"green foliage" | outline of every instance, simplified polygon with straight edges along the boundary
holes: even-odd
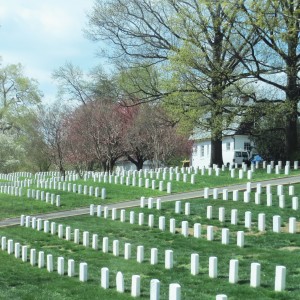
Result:
[[[0,133],[0,172],[7,173],[15,171],[20,169],[23,160],[25,156],[25,150],[14,135],[11,135]]]
[[[23,120],[26,119],[27,115],[31,113],[41,101],[42,94],[38,89],[38,83],[33,79],[29,78],[24,75],[22,64],[11,64],[0,68],[0,130],[5,131],[9,130],[12,128],[21,128]]]

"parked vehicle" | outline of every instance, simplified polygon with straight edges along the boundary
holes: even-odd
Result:
[[[243,163],[249,164],[250,162],[250,154],[248,151],[244,150],[235,150],[231,152],[231,155],[229,155],[229,153],[225,156],[223,158],[224,164],[228,166],[228,165],[232,165],[236,164],[240,166]]]
[[[250,160],[251,160],[251,163],[255,164],[257,162],[261,163],[262,161],[263,163],[263,159],[260,155],[256,154],[255,155],[254,154]]]
[[[241,151],[237,150],[233,152],[235,153],[234,154],[233,163],[238,163],[236,164],[240,165],[244,162],[245,163],[249,163],[250,159],[250,155],[248,151],[242,150]]]

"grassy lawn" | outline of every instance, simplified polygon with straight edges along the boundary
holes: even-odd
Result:
[[[90,231],[90,246],[92,234],[97,233],[99,237],[99,247],[98,251],[74,243],[30,228],[20,227],[0,228],[0,234],[37,250],[43,250],[46,254],[53,254],[55,263],[60,255],[65,258],[65,271],[67,264],[67,260],[71,258],[75,260],[76,277],[70,278],[65,275],[62,279],[56,272],[48,273],[46,269],[40,269],[13,257],[4,251],[0,251],[0,288],[1,292],[0,299],[98,299],[133,299],[130,295],[131,275],[141,275],[141,298],[149,300],[149,287],[151,279],[156,278],[161,281],[161,300],[168,299],[168,287],[170,283],[179,283],[182,288],[182,299],[214,299],[217,294],[225,294],[231,299],[300,299],[300,266],[298,257],[300,253],[300,226],[296,235],[287,233],[288,217],[295,217],[299,221],[299,211],[291,210],[291,196],[286,195],[286,209],[279,208],[275,189],[273,186],[273,206],[266,207],[266,194],[262,193],[260,206],[254,203],[254,193],[252,193],[250,203],[244,203],[240,192],[239,202],[207,199],[196,199],[182,202],[183,212],[185,202],[191,202],[191,214],[187,216],[183,214],[175,214],[175,202],[162,203],[162,210],[135,208],[135,224],[129,224],[130,209],[126,210],[126,222],[89,216],[56,219],[55,223],[71,227],[73,233],[74,229],[79,229],[81,234],[80,238],[82,242],[82,231]],[[282,292],[274,292],[275,269],[277,265],[287,266],[286,290]],[[256,288],[249,287],[251,262],[259,262],[261,266],[261,287]],[[239,280],[237,284],[228,284],[229,259],[239,259]],[[208,275],[208,261],[211,256],[218,256],[218,279],[211,279]],[[103,266],[110,269],[110,290],[105,290],[100,287],[100,270]],[[190,257],[191,253],[198,253],[200,258],[200,272],[197,276],[190,275]],[[88,262],[89,278],[88,283],[80,283],[78,279],[79,262]],[[118,270],[124,274],[126,291],[123,295],[115,291],[115,277]],[[169,249],[174,251],[174,267],[171,271],[164,268],[164,252]],[[282,233],[272,233],[272,218],[275,214],[282,217]],[[257,228],[257,217],[259,213],[266,213],[266,232],[259,232]],[[239,229],[245,231],[245,248],[236,247],[236,233]],[[228,228],[230,232],[230,245],[221,245],[221,228]],[[136,262],[136,247],[143,244],[145,251],[145,261],[141,263]],[[149,263],[150,249],[154,247],[158,248],[158,264],[154,266]],[[244,215],[246,211],[252,211],[252,226],[250,230],[244,227]],[[183,220],[188,221],[191,232],[189,237],[181,236],[181,224]],[[193,237],[193,223],[202,223],[202,237],[198,239]],[[132,243],[132,256],[130,260],[124,260],[124,243]],[[206,241],[206,225],[214,225],[214,241]],[[234,208],[238,210],[238,225],[230,225],[230,211]],[[112,240],[120,240],[120,256],[116,257],[112,253]],[[166,216],[166,232],[158,229],[158,216]],[[102,253],[102,237],[109,237],[109,253]],[[218,219],[218,207],[225,207],[226,220],[222,224]],[[176,218],[176,234],[169,233],[169,218]],[[137,223],[139,212],[144,212],[145,224],[140,227]],[[148,214],[153,214],[155,227],[151,229],[147,225]],[[213,220],[208,220],[206,216],[207,206],[213,206]],[[295,194],[300,194],[300,186],[295,184]]]
[[[21,214],[34,215],[32,214],[51,212],[61,210],[68,210],[81,207],[86,207],[91,204],[101,204],[121,202],[138,199],[142,196],[149,197],[156,197],[162,195],[166,195],[166,191],[160,192],[158,189],[158,180],[156,190],[152,190],[151,188],[127,186],[125,185],[94,182],[94,181],[90,179],[86,181],[80,180],[72,182],[78,184],[103,188],[106,188],[107,198],[103,201],[99,196],[98,198],[80,194],[66,192],[66,191],[50,189],[39,189],[48,192],[61,195],[61,207],[58,208],[50,204],[32,199],[26,198],[27,190],[25,187],[23,190],[24,197],[16,197],[4,194],[0,194],[0,219],[20,216]],[[217,178],[215,175],[209,176],[207,174],[203,176],[198,173],[195,177],[195,184],[191,184],[191,175],[187,175],[187,182],[183,182],[181,177],[181,181],[175,181],[175,175],[172,184],[172,193],[177,193],[198,190],[207,187],[225,186],[236,183],[244,183],[248,181],[247,178],[240,179],[236,178],[231,178],[229,171],[223,171]],[[284,174],[274,175],[276,174],[267,174],[265,170],[257,169],[253,174],[252,182],[275,178],[284,177]],[[300,174],[300,171],[291,170],[291,176]],[[31,189],[37,189],[36,185],[32,185]],[[165,189],[168,180],[164,180]],[[238,172],[236,170],[236,177]]]

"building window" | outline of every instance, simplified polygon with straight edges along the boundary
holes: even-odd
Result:
[[[200,149],[200,156],[203,157],[205,152],[204,151],[204,145],[202,145]]]
[[[244,150],[249,151],[251,150],[251,144],[249,142],[245,142],[244,145]]]
[[[227,143],[226,144],[226,151],[230,151],[230,142],[229,142]]]

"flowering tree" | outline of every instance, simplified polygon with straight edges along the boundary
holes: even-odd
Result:
[[[124,147],[123,138],[124,134],[123,117],[119,105],[111,102],[96,100],[98,101],[91,101],[77,108],[68,119],[67,123],[68,141],[68,158],[70,162],[78,161],[89,168],[95,163],[98,163],[105,171],[112,171],[116,161],[123,155]]]
[[[159,163],[167,163],[172,158],[178,156],[189,157],[190,149],[190,144],[186,138],[178,134],[175,126],[176,125],[169,121],[168,117],[162,109],[158,106],[144,104],[137,107],[127,107],[125,111],[126,115],[125,122],[126,126],[125,141],[125,153],[128,160],[135,164],[137,169],[142,169],[143,163],[147,160],[152,160],[157,167]]]

